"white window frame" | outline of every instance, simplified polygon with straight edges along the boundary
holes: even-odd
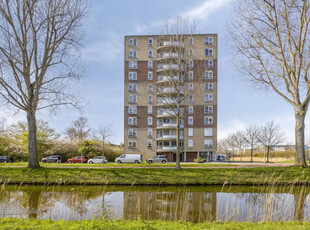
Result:
[[[193,71],[189,71],[188,76],[189,80],[193,80],[194,79],[194,75]]]
[[[128,140],[128,148],[137,148],[137,141],[135,140]]]
[[[193,94],[189,94],[188,97],[188,101],[189,103],[193,103],[194,99],[193,101]]]
[[[133,94],[129,94],[128,98],[128,102],[131,103],[137,103],[137,95]]]
[[[205,99],[204,97],[206,103],[207,102],[208,103],[209,101],[209,103],[212,102],[213,102],[213,94],[205,94]]]
[[[194,45],[194,38],[193,37],[189,37],[189,45],[192,45],[190,46]]]
[[[205,38],[205,45],[213,45],[213,37],[207,36]]]
[[[137,129],[128,129],[128,137],[136,137],[137,135]]]
[[[213,128],[204,128],[204,136],[207,137],[213,137]]]
[[[148,80],[152,80],[153,78],[153,72],[152,71],[148,71]]]
[[[154,125],[153,124],[153,122],[152,117],[148,117],[148,126]]]
[[[148,46],[153,46],[153,38],[148,38]]]
[[[189,68],[194,68],[194,61],[193,60],[189,60],[188,67]]]
[[[148,61],[148,69],[153,69],[153,61]]]
[[[204,140],[204,148],[212,148],[213,146],[213,140]]]
[[[152,84],[148,84],[148,92],[152,92],[153,90]]]
[[[148,146],[146,147],[151,148],[152,148],[152,140],[148,140]]]
[[[133,84],[128,84],[128,91],[131,92],[137,92],[137,84],[135,83],[131,83]]]
[[[152,137],[152,129],[148,129],[148,137]]]
[[[207,114],[213,114],[213,106],[211,105],[207,105],[209,106],[205,106],[204,109],[204,113]]]
[[[193,128],[188,128],[188,135],[189,137],[193,137]]]
[[[204,125],[213,125],[213,117],[207,116],[205,116],[204,119]]]
[[[130,40],[129,38],[129,43],[128,43],[130,47],[136,47],[137,45],[137,39],[135,38],[131,38]]]
[[[204,77],[206,79],[213,79],[213,71],[207,70],[205,70]]]
[[[213,49],[211,48],[205,48],[205,56],[208,57],[208,56],[211,57],[213,56]]]
[[[137,114],[137,106],[128,106],[128,114]]]
[[[152,106],[148,106],[148,114],[152,114],[153,113]]]
[[[213,83],[205,83],[205,91],[213,91]]]
[[[153,50],[148,50],[148,58],[152,58],[153,56]]]
[[[205,64],[204,62],[205,66],[205,68],[212,68],[213,66],[213,60],[205,60]]]
[[[136,126],[137,124],[137,118],[135,117],[129,117],[128,120],[128,125],[131,126]]]
[[[188,148],[193,148],[193,141],[194,140],[190,139],[188,141]]]
[[[189,51],[188,56],[191,57],[193,56],[193,49],[189,49]]]
[[[129,68],[130,69],[137,69],[137,61],[130,61],[128,62]]]
[[[128,79],[131,80],[137,80],[137,72],[133,72],[131,70],[128,74]]]
[[[193,84],[194,83],[189,83],[188,86],[189,91],[193,91],[194,88],[192,87],[194,87]]]
[[[129,58],[136,58],[137,56],[137,50],[133,49],[130,49],[129,52]]]
[[[148,102],[149,104],[153,102],[152,99],[152,95],[148,95]]]
[[[193,106],[189,106],[188,109],[188,114],[193,114]]]
[[[188,118],[188,125],[193,125],[193,118],[194,117],[190,116]]]

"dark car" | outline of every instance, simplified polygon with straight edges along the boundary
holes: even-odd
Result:
[[[78,156],[71,158],[66,161],[69,163],[81,163],[81,156]],[[83,160],[82,161],[83,163],[87,163],[88,159],[86,158],[88,157],[82,156]]]
[[[0,156],[0,163],[6,163],[13,162],[13,159],[7,156]]]
[[[59,163],[63,162],[63,160],[62,156],[58,155],[51,155],[53,156],[49,156],[45,158],[42,158],[41,161],[43,163]]]

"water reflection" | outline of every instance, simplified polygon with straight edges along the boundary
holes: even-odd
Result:
[[[283,187],[276,188],[252,187],[233,187],[229,188],[213,187],[102,187],[89,186],[85,187],[79,186],[67,187],[61,186],[57,187],[23,186],[5,186],[0,191],[0,217],[20,217],[27,218],[77,220],[100,218],[137,219],[140,218],[150,220],[158,219],[165,220],[179,220],[196,222],[215,221],[233,221],[237,222],[248,221],[278,221],[301,220],[310,220],[310,189],[306,187],[287,188]]]

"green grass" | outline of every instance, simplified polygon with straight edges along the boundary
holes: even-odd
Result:
[[[25,167],[12,167],[10,168],[0,167],[0,183],[13,184],[42,184],[40,185],[57,184],[84,185],[112,184],[117,185],[142,185],[146,184],[151,185],[220,185],[224,184],[233,185],[250,185],[273,184],[309,184],[310,178],[310,168],[305,169],[298,167],[291,166],[289,167],[276,167],[242,168],[191,168],[178,170],[169,168],[51,168],[43,167],[36,169],[29,169]]]
[[[214,230],[228,230],[250,229],[254,230],[259,229],[277,229],[286,230],[293,229],[295,230],[310,229],[310,223],[306,222],[277,222],[269,223],[271,222],[263,223],[265,222],[257,223],[211,223],[207,222],[198,224],[187,222],[152,221],[148,221],[140,220],[136,221],[130,220],[100,220],[78,221],[61,221],[39,220],[5,218],[1,218],[0,221],[0,229],[10,230],[15,229],[24,229],[39,230],[43,229],[58,230],[69,229],[73,230],[80,229],[95,229],[118,230],[137,230],[141,229],[148,230],[189,230],[187,229],[196,230],[203,230],[207,229]]]
[[[78,163],[74,164],[64,163],[60,164],[54,163],[41,163],[39,164],[43,167],[73,167],[71,168],[78,167],[86,167],[84,168],[91,167],[101,168],[122,167],[137,167],[141,168],[146,167],[162,167],[164,168],[175,167],[175,163],[155,164],[149,164],[144,162],[139,164],[120,164],[109,162],[105,164],[84,164]],[[235,164],[227,163],[218,164],[214,163],[181,163],[181,167],[223,167],[236,166]],[[17,166],[26,166],[29,164],[25,162],[17,162],[15,163],[0,163],[0,167]]]

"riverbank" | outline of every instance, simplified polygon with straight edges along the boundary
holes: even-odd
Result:
[[[25,167],[16,167],[12,168],[0,167],[0,183],[5,184],[21,184],[44,185],[135,185],[221,185],[225,184],[230,185],[258,185],[281,184],[303,184],[308,185],[310,181],[310,168],[305,169],[298,167],[290,166],[288,167],[228,168],[191,168],[178,170],[166,168],[51,168],[43,167],[36,169],[29,169]]]
[[[0,229],[30,229],[34,230],[39,229],[49,229],[53,230],[62,229],[98,229],[121,230],[137,230],[141,229],[164,230],[172,230],[177,229],[181,230],[185,229],[198,230],[208,229],[215,230],[253,229],[251,230],[266,229],[276,229],[287,230],[292,229],[297,230],[310,229],[310,222],[275,222],[243,223],[213,223],[207,222],[198,224],[187,222],[152,221],[140,220],[136,221],[128,220],[100,220],[78,221],[61,221],[39,220],[35,220],[11,218],[0,218]]]

